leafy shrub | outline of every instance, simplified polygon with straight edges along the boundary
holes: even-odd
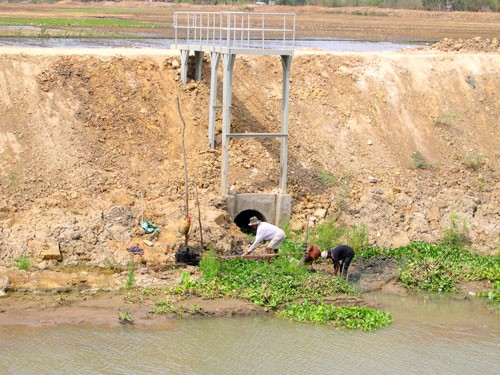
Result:
[[[421,262],[411,262],[407,264],[401,272],[400,279],[405,286],[410,288],[414,287],[418,289],[440,292],[449,292],[455,290],[455,285],[458,281],[457,275],[451,272],[444,266],[440,264],[435,260],[425,260]]]
[[[326,296],[338,293],[357,294],[351,286],[341,279],[320,273],[311,273],[303,266],[287,257],[280,257],[271,261],[266,262],[237,258],[221,262],[217,277],[210,283],[203,281],[186,285],[180,285],[166,290],[182,296],[190,294],[198,295],[208,298],[218,298],[222,297],[246,299],[258,305],[276,309],[281,304],[293,301],[298,298],[310,298],[319,300]]]
[[[176,307],[173,301],[171,300],[157,300],[155,303],[155,307],[154,309],[150,311],[150,313],[159,314],[159,315],[173,313],[182,318],[183,316],[183,308],[181,307]]]

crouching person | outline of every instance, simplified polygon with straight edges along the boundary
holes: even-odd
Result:
[[[317,259],[321,256],[321,251],[318,246],[314,245],[311,245],[302,258],[301,261],[302,264],[307,264],[312,262]]]
[[[347,280],[348,269],[351,262],[354,257],[355,253],[353,249],[346,245],[339,245],[332,248],[327,251],[323,251],[320,256],[324,259],[332,259],[334,268],[334,277],[340,272],[340,276]]]
[[[243,256],[249,255],[261,242],[265,242],[269,241],[266,247],[266,254],[277,254],[279,248],[282,244],[286,236],[284,231],[280,228],[267,222],[263,222],[256,217],[251,217],[248,225],[255,231],[256,235],[254,242]]]

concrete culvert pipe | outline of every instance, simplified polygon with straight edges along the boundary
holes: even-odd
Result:
[[[258,218],[259,220],[263,221],[267,221],[267,220],[264,215],[259,212],[260,211],[252,210],[246,210],[241,212],[235,217],[234,222],[244,233],[252,233],[251,229],[248,224],[249,224],[250,218],[254,216]]]

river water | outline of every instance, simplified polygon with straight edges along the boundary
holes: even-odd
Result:
[[[13,38],[0,38],[0,46],[48,47],[69,48],[122,48],[126,47],[133,48],[162,48],[169,49],[171,45],[175,41],[168,39],[122,39],[100,38]],[[294,43],[296,48],[318,48],[330,51],[345,52],[364,52],[393,51],[414,48],[422,46],[422,44],[409,44],[385,42],[372,42],[360,41],[338,40],[298,40]]]
[[[273,317],[228,318],[167,321],[164,326],[153,328],[77,326],[35,327],[17,326],[0,326],[0,374],[267,374],[473,374],[500,375],[500,316],[489,312],[481,301],[458,299],[431,295],[402,297],[373,294],[364,298],[392,313],[394,320],[390,326],[374,332],[340,330],[328,326],[296,323]]]

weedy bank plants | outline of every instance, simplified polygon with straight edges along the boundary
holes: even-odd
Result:
[[[31,269],[31,260],[29,257],[23,256],[15,259],[14,258],[14,263],[15,265],[18,269],[27,271]]]
[[[424,156],[420,151],[415,151],[411,154],[411,158],[413,159],[413,166],[419,169],[429,169],[434,168],[434,165],[428,162]]]
[[[469,232],[466,220],[462,220],[459,224],[459,216],[455,213],[450,214],[450,226],[445,229],[445,235],[442,241],[442,246],[455,247],[463,247],[471,243],[470,239]]]
[[[135,321],[134,320],[130,312],[128,311],[120,311],[118,314],[118,318],[121,323],[130,324],[131,324]]]
[[[127,275],[125,281],[125,286],[127,289],[131,289],[134,288],[135,284],[135,262],[133,261],[129,261],[127,267]]]
[[[279,313],[282,309],[296,311],[303,310],[303,314],[311,315],[312,307],[299,304],[295,301],[304,300],[313,301],[314,306],[326,306],[327,311],[330,307],[322,302],[324,298],[338,293],[352,295],[359,295],[350,285],[340,278],[318,272],[314,273],[310,272],[294,258],[290,256],[281,256],[268,262],[237,258],[229,260],[220,261],[209,255],[205,261],[200,262],[201,272],[207,272],[200,281],[181,282],[175,287],[167,290],[178,296],[197,295],[207,298],[241,298],[252,302],[269,310],[276,311],[284,317],[294,319],[293,314],[285,312]],[[326,320],[336,319],[335,325],[344,327],[362,329],[376,329],[371,312],[358,314],[358,323],[353,324],[356,307],[349,312],[345,311],[340,315],[343,310],[336,311],[336,315],[332,313],[325,316]],[[160,313],[173,313],[180,317],[185,313],[200,313],[195,309],[190,311],[182,307],[176,307],[171,300],[157,301],[156,308],[151,312]]]
[[[383,256],[394,259],[399,263],[400,280],[406,288],[439,292],[455,292],[460,281],[472,281],[483,280],[494,282],[500,280],[500,257],[482,256],[470,252],[462,247],[445,246],[441,244],[432,244],[421,242],[414,242],[407,245],[393,249],[367,248],[360,255],[367,259]]]

